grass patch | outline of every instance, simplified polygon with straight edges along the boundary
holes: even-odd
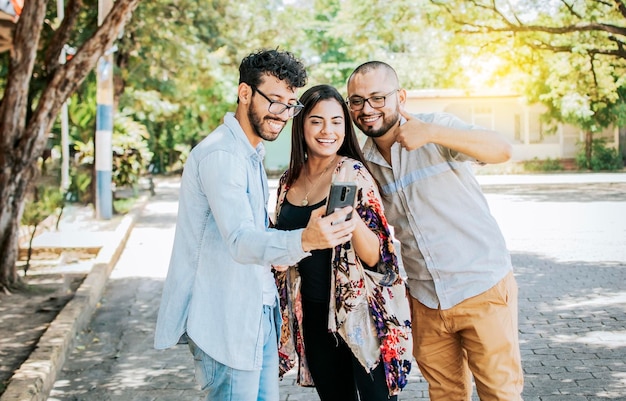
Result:
[[[137,199],[136,197],[131,197],[129,198],[125,198],[115,199],[113,202],[113,207],[114,211],[118,214],[122,214],[123,215],[128,213],[136,203]]]
[[[523,162],[523,166],[525,171],[532,172],[548,172],[561,171],[565,170],[564,166],[559,159],[553,159],[549,158],[543,159],[539,159],[537,157]]]

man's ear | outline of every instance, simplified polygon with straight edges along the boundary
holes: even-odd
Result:
[[[405,89],[404,88],[400,88],[398,91],[399,99],[399,103],[404,106],[406,104],[407,94]]]
[[[253,93],[251,86],[245,83],[240,83],[238,87],[238,98],[240,103],[244,104],[248,104],[251,102],[251,98]]]

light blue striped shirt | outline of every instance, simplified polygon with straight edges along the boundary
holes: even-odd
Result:
[[[386,215],[401,245],[401,254],[411,295],[429,308],[448,309],[469,298],[488,290],[504,277],[512,268],[509,253],[498,225],[491,213],[486,200],[471,168],[472,158],[431,143],[409,152],[397,143],[391,147],[391,166],[387,163],[378,150],[373,140],[368,137],[363,150],[370,170],[381,186]],[[415,114],[419,120],[460,129],[473,129],[477,128],[447,113]]]

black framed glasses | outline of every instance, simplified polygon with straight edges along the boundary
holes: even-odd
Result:
[[[348,107],[353,111],[359,111],[363,109],[366,102],[374,109],[379,109],[384,107],[386,102],[386,98],[391,95],[398,91],[400,89],[395,89],[390,92],[384,95],[378,95],[372,96],[368,98],[363,98],[358,96],[354,96],[347,99]]]
[[[304,107],[298,100],[296,104],[287,104],[280,102],[272,100],[255,86],[250,85],[253,91],[257,92],[269,102],[268,111],[273,114],[277,115],[282,114],[287,109],[289,118],[295,117]]]

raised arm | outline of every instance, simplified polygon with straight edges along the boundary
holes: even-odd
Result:
[[[500,163],[508,161],[511,157],[512,147],[509,141],[502,135],[495,131],[480,129],[460,129],[421,121],[402,109],[401,113],[407,121],[396,128],[396,142],[400,143],[406,150],[414,150],[428,143],[434,143],[455,151],[469,156],[483,163]]]

